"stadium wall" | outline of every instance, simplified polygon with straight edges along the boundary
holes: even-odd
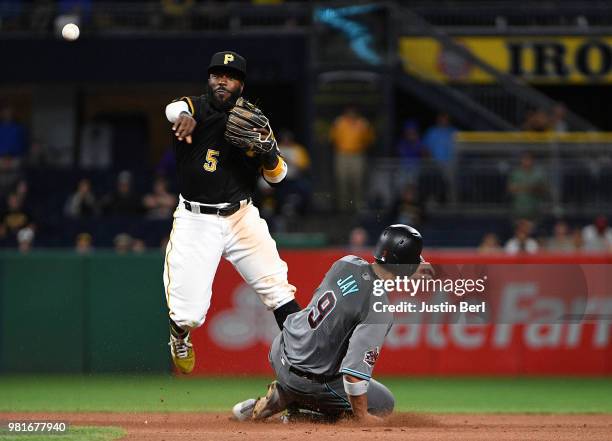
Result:
[[[138,84],[160,82],[201,82],[207,77],[206,70],[210,58],[214,52],[231,49],[247,58],[249,84],[265,81],[272,82],[303,80],[308,58],[306,39],[303,35],[285,35],[281,38],[274,34],[265,34],[241,36],[216,35],[203,36],[181,36],[161,38],[139,38],[120,36],[105,38],[82,38],[70,44],[60,40],[30,38],[18,39],[3,42],[3,58],[12,62],[5,63],[0,71],[0,82],[17,84],[28,83],[46,84],[53,83],[74,84],[85,83],[114,84],[118,82],[125,84]]]
[[[29,255],[5,253],[0,256],[0,372],[166,372],[170,370],[167,342],[166,306],[161,278],[163,255],[154,254],[119,256],[106,251],[84,256],[67,252],[40,252]],[[612,375],[612,343],[611,320],[600,320],[587,323],[554,325],[398,324],[392,329],[377,367],[377,374],[421,375]],[[274,319],[228,262],[222,261],[214,285],[214,298],[205,326],[194,333],[195,350],[203,354],[196,366],[197,375],[271,374],[267,359],[269,344],[278,331]],[[281,253],[289,266],[289,279],[298,289],[299,304],[305,305],[333,261],[345,254],[342,250],[288,250]],[[454,252],[428,254],[428,260],[440,263],[585,263],[600,264],[600,283],[608,288],[610,256],[539,256],[526,258],[488,257]],[[610,316],[609,304],[597,312]]]
[[[161,279],[162,257],[157,254],[138,256],[119,256],[103,253],[87,256],[59,252],[55,253],[37,253],[32,255],[4,254],[0,257],[0,372],[162,372],[170,370],[167,352],[167,323]]]

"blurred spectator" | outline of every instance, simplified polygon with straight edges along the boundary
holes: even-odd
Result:
[[[420,138],[418,124],[413,118],[405,121],[401,137],[396,146],[397,153],[401,160],[403,166],[411,166],[414,164],[418,164],[419,160],[425,155],[427,149]]]
[[[11,106],[3,103],[0,107],[0,195],[4,195],[7,190],[12,186],[18,177],[22,162],[27,150],[26,130],[23,125],[14,120],[13,110]]]
[[[510,175],[508,183],[508,190],[512,198],[512,212],[515,219],[522,218],[533,220],[537,219],[540,213],[541,206],[544,201],[547,194],[547,184],[545,176],[541,169],[534,165],[534,159],[531,153],[526,152],[522,154],[520,161],[520,166],[513,171]]]
[[[278,186],[281,209],[282,214],[291,216],[298,213],[303,214],[306,212],[310,198],[310,186],[308,181],[306,175],[310,166],[310,158],[305,147],[295,141],[292,132],[288,130],[281,130],[278,142],[280,151],[288,167],[287,174],[282,186]]]
[[[180,29],[187,29],[191,28],[190,20],[193,16],[191,10],[196,0],[161,0],[163,15],[163,23],[165,28]],[[218,8],[213,9],[218,12]]]
[[[366,158],[365,152],[373,142],[375,134],[372,126],[366,118],[360,115],[355,107],[349,105],[341,115],[336,118],[331,127],[329,137],[335,149],[335,171],[337,186],[337,196],[338,208],[344,211],[357,208],[361,205],[363,194],[363,189]]]
[[[113,129],[109,123],[99,120],[94,120],[85,124],[81,132],[80,139],[80,166],[84,169],[107,169],[111,167],[112,163]]]
[[[566,120],[567,114],[567,107],[562,103],[557,103],[552,109],[549,124],[549,129],[557,133],[564,133],[568,131],[568,124]]]
[[[398,223],[410,225],[418,228],[423,223],[425,212],[425,208],[418,196],[416,186],[412,184],[407,184],[397,200],[392,203],[392,211],[390,216],[392,223]]]
[[[535,110],[529,110],[526,115],[525,120],[523,124],[522,129],[526,131],[537,131],[541,132],[549,130],[551,125],[551,122],[546,112],[542,109]]]
[[[350,231],[349,238],[349,250],[353,252],[363,252],[367,248],[368,242],[368,234],[366,230],[362,227],[355,227]]]
[[[30,226],[20,229],[17,233],[17,237],[18,251],[21,253],[28,253],[32,249],[35,236],[34,228]]]
[[[584,242],[583,237],[582,230],[578,228],[576,228],[572,233],[572,241],[574,248],[576,252],[579,252],[584,250]]]
[[[29,206],[29,200],[30,196],[28,183],[26,179],[22,178],[17,181],[14,192],[17,196],[21,205],[25,207]]]
[[[76,192],[69,196],[65,204],[64,212],[67,217],[78,218],[91,217],[98,214],[99,210],[96,198],[91,189],[91,183],[89,179],[81,179],[78,184]]]
[[[402,179],[401,186],[408,182],[414,182],[414,176],[418,171],[419,161],[425,156],[427,152],[425,145],[421,141],[418,129],[418,123],[414,120],[410,119],[404,122],[402,135],[396,146],[396,150],[401,162],[401,167]]]
[[[595,252],[599,252],[612,251],[612,230],[608,225],[607,217],[603,215],[600,215],[595,218],[594,223],[583,228],[582,237],[584,245],[583,249],[586,251]]]
[[[441,164],[445,164],[452,160],[454,156],[454,136],[458,129],[451,125],[449,115],[445,113],[440,113],[437,117],[436,122],[433,126],[427,129],[423,137],[423,143],[434,160]]]
[[[119,172],[117,179],[117,184],[115,192],[105,197],[103,201],[104,212],[109,215],[128,216],[141,214],[143,210],[142,202],[140,197],[136,195],[132,188],[132,176],[130,172],[126,171]]]
[[[15,194],[19,202],[20,206],[24,207],[28,207],[32,205],[31,196],[30,194],[28,181],[24,178],[20,178],[10,186],[6,195],[2,196],[2,200],[0,202],[0,213],[7,208],[8,194],[12,193]]]
[[[10,166],[15,166],[14,161],[18,161],[25,156],[27,148],[26,131],[23,125],[14,120],[14,115],[13,108],[7,104],[3,104],[0,109],[0,158],[4,162],[0,163],[6,168],[10,162]]]
[[[133,238],[129,234],[125,233],[121,233],[116,235],[113,241],[115,253],[123,255],[128,254],[132,249],[133,242]]]
[[[162,9],[164,13],[169,16],[176,17],[184,17],[189,13],[195,2],[195,0],[161,0]]]
[[[484,235],[484,236],[478,248],[478,254],[492,254],[499,253],[503,251],[498,238],[496,234],[492,233],[488,233]]]
[[[75,240],[75,251],[79,254],[90,254],[93,250],[93,239],[91,234],[83,232],[78,234]]]
[[[538,252],[539,248],[537,241],[530,236],[533,229],[533,223],[526,219],[521,219],[516,222],[516,226],[514,235],[505,245],[505,252],[508,254],[513,255],[525,253],[530,254],[534,254]]]
[[[145,252],[146,250],[146,246],[145,242],[141,239],[137,239],[135,238],[132,240],[131,251],[136,254],[141,254]]]
[[[147,217],[151,219],[167,219],[172,217],[173,212],[176,208],[177,204],[177,197],[174,195],[168,192],[166,179],[162,177],[157,177],[153,184],[153,192],[145,195],[143,199],[143,204],[147,212]]]
[[[440,113],[437,117],[435,125],[427,129],[423,137],[423,143],[426,147],[426,154],[431,160],[427,162],[428,167],[424,167],[420,170],[419,183],[419,188],[423,190],[421,196],[425,202],[435,201],[440,204],[445,203],[447,199],[447,175],[449,166],[454,157],[454,136],[457,131],[457,129],[451,125],[448,114],[444,113]]]
[[[553,228],[553,236],[546,241],[546,250],[550,252],[567,253],[575,252],[576,248],[574,242],[574,238],[570,235],[570,230],[566,222],[562,221],[557,221]]]
[[[23,208],[21,201],[16,193],[10,193],[7,198],[6,208],[0,217],[0,237],[6,239],[9,245],[15,245],[17,240],[17,235],[20,230],[24,228],[33,226],[33,220],[31,215],[27,210]]]

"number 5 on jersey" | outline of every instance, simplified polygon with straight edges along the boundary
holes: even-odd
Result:
[[[206,155],[206,161],[203,166],[204,170],[208,172],[214,172],[217,168],[219,151],[210,149],[208,149]]]

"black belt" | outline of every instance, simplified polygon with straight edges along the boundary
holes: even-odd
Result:
[[[318,374],[314,374],[310,372],[303,371],[293,366],[289,366],[289,371],[299,376],[310,380],[319,383],[326,383],[337,379],[341,377],[341,374],[333,376],[329,376]]]
[[[195,203],[191,203],[187,201],[184,201],[184,205],[187,210],[191,212],[202,214],[213,214],[226,217],[232,215],[240,209],[241,205],[241,201],[233,203],[226,207],[222,208],[218,208]],[[245,206],[251,203],[251,199],[249,196],[246,200]]]

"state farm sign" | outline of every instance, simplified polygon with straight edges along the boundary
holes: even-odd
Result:
[[[396,314],[396,322],[388,336],[377,364],[376,374],[510,374],[588,374],[599,375],[612,373],[612,297],[608,292],[612,287],[610,265],[565,265],[561,266],[501,264],[497,265],[446,265],[438,268],[440,277],[487,277],[485,292],[458,296],[451,293],[418,293],[413,296],[391,295],[393,301],[409,301],[451,305],[460,302],[487,303],[486,313],[441,312],[417,314]],[[267,374],[271,373],[267,358],[270,343],[278,331],[272,313],[262,306],[256,296],[229,264],[222,262],[213,289],[212,306],[205,325],[193,334],[195,347],[203,356],[197,364],[196,374]],[[298,302],[305,306],[330,265],[344,254],[335,251],[282,252],[289,266],[291,282],[298,287]]]

